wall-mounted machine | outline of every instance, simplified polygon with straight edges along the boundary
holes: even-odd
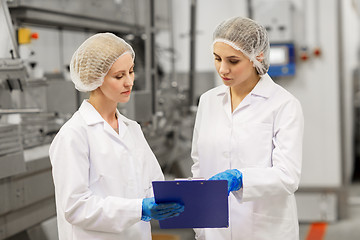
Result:
[[[286,76],[291,76],[295,75],[296,70],[295,57],[295,48],[293,43],[275,43],[270,45],[270,67],[268,73],[271,77]]]
[[[295,50],[293,28],[293,9],[292,2],[288,0],[276,0],[272,1],[260,0],[252,0],[253,17],[254,19],[264,25],[268,33],[270,41],[270,67],[268,72],[271,77],[292,76],[295,74],[296,65],[295,60]]]

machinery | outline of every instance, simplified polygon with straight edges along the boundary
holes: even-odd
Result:
[[[257,20],[263,24],[267,30],[271,41],[270,48],[270,67],[268,73],[271,77],[294,76],[296,67],[295,60],[295,41],[293,31],[293,7],[291,1],[285,0],[270,1],[254,0],[252,3],[252,7],[257,10],[253,12],[253,18]]]
[[[157,51],[155,35],[160,31],[172,31],[165,16],[154,15],[167,13],[160,9],[167,5],[163,2],[142,0],[98,1],[78,0],[74,1],[60,0],[42,1],[38,0],[30,1],[17,0],[11,1],[1,0],[0,11],[0,42],[6,49],[0,49],[0,208],[0,239],[57,239],[56,231],[46,231],[51,228],[56,230],[56,212],[51,169],[48,152],[51,141],[64,122],[75,112],[87,95],[75,90],[69,78],[69,64],[72,53],[89,36],[97,32],[112,32],[126,39],[133,46],[136,53],[135,64],[136,84],[130,102],[125,105],[118,105],[119,110],[128,117],[139,122],[149,143],[166,175],[181,177],[187,176],[183,169],[191,169],[183,159],[190,159],[191,138],[194,114],[189,111],[188,91],[178,87],[170,73],[164,74],[155,56]]]
[[[52,183],[50,163],[47,154],[48,145],[39,146],[31,149],[26,149],[33,141],[31,136],[22,133],[29,132],[28,128],[32,123],[26,123],[25,118],[33,114],[41,113],[41,109],[27,108],[23,108],[24,106],[19,100],[24,91],[28,77],[28,73],[23,61],[19,57],[18,47],[7,4],[5,1],[1,1],[0,9],[1,35],[0,39],[1,45],[8,48],[1,48],[0,65],[0,96],[1,100],[0,113],[0,227],[0,239],[4,239],[30,228],[55,215],[54,192],[54,188]]]

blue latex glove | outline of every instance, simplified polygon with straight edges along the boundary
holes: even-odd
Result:
[[[140,218],[144,221],[150,221],[152,218],[156,220],[162,220],[180,215],[180,213],[184,211],[184,206],[181,204],[173,202],[165,203],[161,203],[159,204],[155,203],[155,199],[153,198],[144,198],[142,202],[142,218]]]
[[[228,196],[231,191],[235,191],[239,190],[242,186],[242,174],[239,170],[235,169],[230,169],[212,176],[209,180],[227,180],[228,182]]]

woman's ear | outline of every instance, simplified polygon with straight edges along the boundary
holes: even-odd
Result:
[[[264,53],[262,52],[255,58],[260,62],[262,62],[264,58]]]

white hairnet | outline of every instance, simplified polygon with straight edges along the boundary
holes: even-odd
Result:
[[[70,64],[70,76],[75,85],[75,88],[83,92],[88,92],[94,90],[103,84],[104,78],[115,61],[121,56],[126,53],[131,53],[134,60],[135,54],[131,46],[122,39],[111,33],[98,33],[85,40],[73,55]]]
[[[269,60],[270,47],[269,42],[268,35],[265,28],[256,22],[248,18],[239,17],[235,17],[224,21],[218,25],[213,35],[213,44],[217,42],[221,42],[225,43],[229,45],[235,49],[240,51],[252,61],[254,66],[257,70],[258,74],[263,75],[268,71],[270,65]]]

